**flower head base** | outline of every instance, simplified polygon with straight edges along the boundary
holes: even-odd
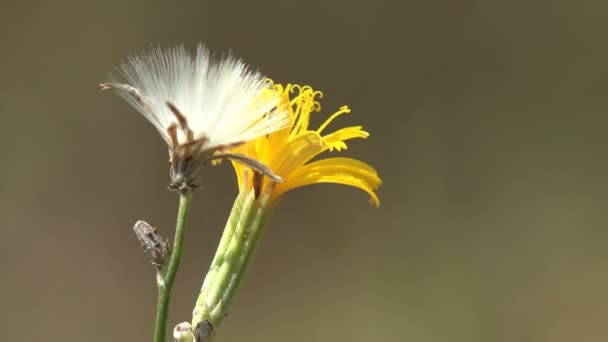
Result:
[[[353,186],[365,191],[370,195],[370,203],[379,206],[379,199],[375,191],[382,183],[376,171],[366,163],[350,158],[328,158],[315,161],[310,161],[325,151],[341,150],[347,148],[345,141],[354,138],[366,138],[370,135],[359,126],[346,127],[330,133],[325,133],[326,128],[336,117],[351,112],[347,106],[342,107],[332,115],[316,130],[309,129],[310,115],[321,110],[320,105],[316,98],[322,97],[322,93],[307,86],[275,84],[274,89],[281,97],[280,110],[289,112],[289,127],[266,135],[234,148],[233,151],[241,153],[266,165],[285,181],[277,183],[242,165],[233,163],[241,191],[255,190],[256,196],[267,194],[271,203],[275,203],[285,192],[298,187],[319,183],[335,183]]]
[[[155,126],[169,147],[171,167],[172,187],[179,189],[193,187],[194,174],[200,163],[209,159],[218,152],[223,152],[248,141],[286,127],[289,123],[288,113],[275,110],[281,98],[271,90],[261,74],[252,71],[241,61],[232,57],[214,59],[207,50],[200,44],[194,57],[182,47],[164,49],[158,48],[128,59],[119,69],[127,84],[115,82],[102,84],[102,89],[113,90],[125,99]]]

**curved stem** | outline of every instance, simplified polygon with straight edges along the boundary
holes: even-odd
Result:
[[[180,265],[182,249],[186,224],[189,212],[192,196],[191,190],[186,190],[180,193],[180,199],[176,226],[172,252],[165,275],[157,273],[158,296],[156,317],[155,324],[154,342],[165,342],[167,322],[171,292],[176,275]]]

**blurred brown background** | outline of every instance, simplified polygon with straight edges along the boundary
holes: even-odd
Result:
[[[166,234],[174,229],[177,195],[166,190],[168,175],[165,145],[151,125],[117,96],[99,91],[98,83],[124,58],[154,43],[194,47],[199,40],[218,52],[230,50],[277,81],[309,84],[325,92],[321,117],[348,103],[354,112],[338,120],[340,125],[361,124],[373,134],[367,141],[353,141],[345,154],[368,162],[378,169],[384,181],[379,209],[368,206],[366,194],[337,184],[308,187],[287,194],[275,214],[247,280],[220,331],[217,341],[608,341],[608,264],[606,131],[608,60],[606,45],[608,3],[604,1],[299,1],[107,1],[3,1],[0,13],[0,153],[0,261],[0,332],[2,341],[151,341],[156,289],[152,271],[138,249],[130,227],[137,219],[146,219]],[[203,169],[203,190],[196,192],[182,269],[175,288],[170,325],[190,319],[192,307],[236,192],[233,170],[227,165]]]

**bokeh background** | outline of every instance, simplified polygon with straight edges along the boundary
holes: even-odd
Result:
[[[608,237],[606,213],[608,197],[606,151],[608,2],[602,1],[292,1],[58,1],[3,1],[0,16],[0,162],[0,330],[4,341],[151,341],[156,292],[153,272],[140,252],[130,228],[137,219],[145,219],[169,236],[173,229],[177,203],[176,195],[166,189],[168,179],[166,147],[152,126],[116,95],[101,92],[98,85],[124,58],[153,44],[195,46],[199,40],[218,52],[232,52],[277,81],[309,84],[325,92],[319,121],[345,103],[354,111],[338,120],[339,125],[362,124],[372,135],[367,141],[353,141],[345,154],[375,165],[384,180],[379,210],[368,205],[365,193],[338,185],[317,185],[288,193],[275,213],[244,286],[217,336],[216,341],[608,341]],[[174,293],[169,326],[190,319],[192,307],[237,190],[232,169],[227,165],[203,169],[202,189],[196,193],[183,262]]]

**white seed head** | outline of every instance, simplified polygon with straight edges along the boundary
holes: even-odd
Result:
[[[169,146],[173,159],[188,160],[197,160],[201,155],[208,156],[215,151],[239,144],[289,126],[289,115],[287,111],[277,109],[281,96],[276,92],[269,90],[270,85],[261,74],[248,68],[242,61],[230,56],[219,58],[213,58],[205,47],[199,45],[195,55],[190,54],[183,46],[172,48],[155,48],[150,51],[131,57],[118,68],[120,76],[124,79],[124,83],[120,81],[102,84],[102,89],[112,89],[125,99],[155,126]],[[187,178],[191,176],[181,174]]]

